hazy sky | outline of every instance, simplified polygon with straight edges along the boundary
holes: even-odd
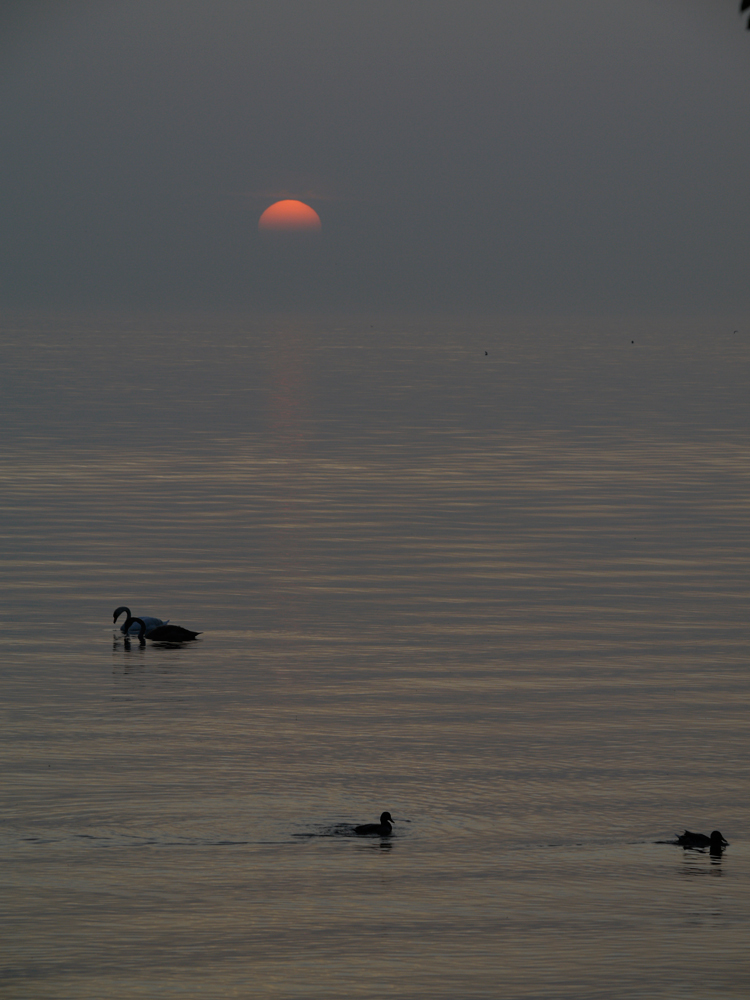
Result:
[[[240,308],[420,309],[518,312],[750,313],[750,38],[734,0],[97,0],[88,3],[3,0],[0,47],[0,302],[9,305],[174,305]],[[321,238],[290,247],[260,239],[256,220],[267,204],[285,195],[309,201],[324,220]]]

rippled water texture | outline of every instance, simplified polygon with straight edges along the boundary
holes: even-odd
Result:
[[[381,320],[361,318],[314,321],[172,316],[6,316],[3,325],[3,500],[2,771],[5,794],[0,826],[3,885],[2,972],[6,996],[26,1000],[129,1000],[133,998],[533,998],[537,1000],[714,999],[747,997],[750,866],[748,787],[749,336],[720,323]],[[205,633],[185,646],[125,644],[110,617],[119,604]],[[719,858],[664,843],[686,828],[723,833],[731,845]],[[392,838],[356,838],[349,824],[375,821],[384,809],[397,818]]]

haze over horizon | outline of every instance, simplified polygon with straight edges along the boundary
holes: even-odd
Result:
[[[750,40],[734,0],[536,0],[455,4],[443,0],[250,3],[196,0],[101,2],[7,2],[0,14],[0,86],[5,153],[0,164],[0,307],[151,307],[617,313],[750,314],[746,272],[750,208]],[[322,234],[303,245],[269,245],[257,231],[258,216],[277,197],[301,198],[321,214]]]

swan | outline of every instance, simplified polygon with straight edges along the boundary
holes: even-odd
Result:
[[[372,823],[355,826],[354,831],[357,835],[370,835],[389,836],[392,832],[392,823],[394,820],[389,812],[382,812],[379,823]]]
[[[116,609],[113,614],[113,623],[115,623],[120,614],[124,613],[126,616],[126,620],[120,627],[120,631],[124,634],[137,634],[139,630],[138,626],[134,624],[135,620],[132,616],[129,608],[125,606],[121,606]],[[146,625],[147,630],[167,624],[169,620],[162,620],[158,618],[149,616],[142,616],[141,619]]]
[[[695,833],[685,830],[685,832],[677,837],[677,844],[686,848],[699,848],[710,847],[711,851],[721,851],[728,843],[719,831],[715,830],[711,833],[710,837],[704,834],[699,833]]]
[[[131,620],[139,625],[139,639],[141,643],[145,643],[145,638],[159,642],[181,642],[195,639],[201,632],[192,631],[176,625],[166,624],[160,625],[153,628],[148,628],[144,619],[136,617]]]

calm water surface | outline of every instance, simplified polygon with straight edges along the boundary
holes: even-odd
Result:
[[[709,1000],[747,997],[750,918],[748,604],[750,449],[750,335],[721,322],[330,320],[195,316],[15,316],[2,323],[3,688],[1,856],[3,863],[2,984],[7,997],[64,1000],[152,998],[575,998]],[[120,604],[205,632],[185,647],[125,644],[110,622]],[[684,828],[722,831],[732,845],[720,858],[664,844]],[[397,818],[393,838],[357,839],[344,824],[372,821],[386,808]]]

